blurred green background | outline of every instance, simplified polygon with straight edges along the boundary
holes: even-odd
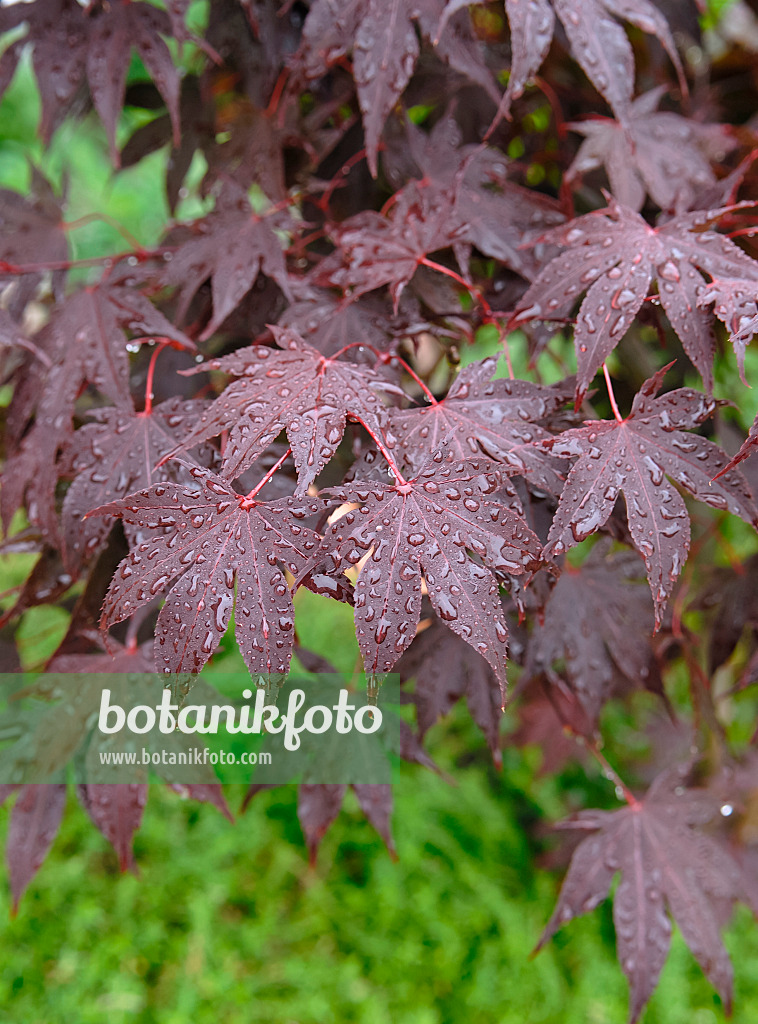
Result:
[[[530,956],[557,898],[558,876],[537,866],[550,844],[535,827],[580,806],[614,806],[613,789],[592,769],[570,768],[555,780],[538,778],[539,751],[505,748],[503,772],[495,772],[482,739],[462,707],[430,733],[429,751],[455,784],[422,769],[404,765],[395,788],[394,830],[399,860],[394,862],[360,812],[353,794],[323,842],[316,869],[309,868],[290,786],[260,795],[232,827],[215,811],[153,785],[135,850],[140,877],[120,876],[115,855],[70,794],[70,806],[51,854],[25,895],[17,918],[11,918],[7,886],[0,885],[0,1024],[348,1024],[457,1024],[461,1022],[616,1024],[627,1020],[627,986],[616,960],[610,903],[565,929],[534,960]],[[69,221],[97,209],[121,221],[146,246],[156,241],[169,216],[161,187],[165,150],[117,176],[111,173],[102,128],[93,116],[63,125],[44,155],[34,135],[40,105],[27,61],[0,105],[0,185],[22,191],[28,186],[30,157],[57,183],[69,172]],[[720,1004],[677,932],[663,976],[643,1020],[648,1024],[720,1024],[725,1018]],[[758,1021],[758,932],[747,910],[741,910],[725,935],[736,966],[736,1024]],[[333,655],[335,632],[348,637],[350,628],[329,604],[307,597],[298,614],[298,628],[313,648]],[[19,633],[31,665],[55,648],[65,624],[64,613],[45,608],[25,614]],[[111,226],[95,222],[73,232],[75,255],[82,258],[122,249],[125,243]],[[0,591],[20,582],[34,558],[0,559]],[[194,165],[178,218],[198,215],[203,203],[191,193],[204,168]],[[136,111],[125,112],[124,136],[138,123]],[[230,804],[237,810],[244,791],[231,787]],[[355,649],[338,641],[347,664],[352,664]],[[0,833],[7,829],[8,811],[0,810]],[[230,651],[219,670],[229,671],[235,655]],[[144,73],[135,61],[133,79]]]

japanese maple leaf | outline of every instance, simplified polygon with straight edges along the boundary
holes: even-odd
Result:
[[[450,434],[450,448],[461,460],[484,454],[507,464],[511,473],[523,473],[538,487],[559,495],[565,480],[532,442],[550,438],[550,433],[538,423],[549,414],[564,406],[568,397],[565,387],[545,387],[524,380],[493,379],[499,361],[495,357],[471,364],[460,370],[445,398],[422,409],[390,410],[391,429],[399,441],[403,459],[415,467]]]
[[[336,253],[322,261],[315,271],[315,283],[338,286],[346,294],[358,296],[388,284],[396,313],[401,293],[419,267],[427,261],[428,254],[465,240],[466,231],[464,223],[451,215],[452,195],[443,200],[439,194],[412,184],[403,189],[387,217],[375,211],[364,211],[331,228],[330,236],[338,248]]]
[[[505,655],[508,632],[494,576],[518,575],[539,565],[541,542],[514,512],[483,497],[500,485],[499,475],[490,471],[493,463],[455,461],[452,451],[438,451],[413,481],[386,485],[358,481],[328,492],[343,501],[359,504],[328,527],[321,545],[337,569],[349,567],[367,557],[356,583],[355,622],[358,641],[367,672],[373,676],[388,673],[413,639],[419,622],[422,573],[432,605],[445,624],[488,660],[501,686],[505,687]]]
[[[431,616],[394,668],[402,680],[416,679],[412,700],[415,705],[418,730],[420,738],[443,716],[449,713],[456,701],[465,696],[471,716],[483,733],[497,766],[502,764],[499,736],[505,694],[493,670],[484,657],[447,628],[437,616]]]
[[[642,686],[661,693],[661,679],[650,641],[654,625],[653,607],[648,586],[640,580],[642,565],[633,551],[611,552],[606,538],[596,545],[579,569],[566,564],[547,601],[543,615],[536,620],[527,649],[525,673],[532,678],[544,673],[549,680],[560,685],[560,676],[553,667],[558,663],[564,664],[566,677],[590,719],[595,723],[604,703],[616,690]]]
[[[158,618],[155,634],[156,661],[163,672],[199,671],[217,648],[226,630],[235,605],[235,633],[242,656],[251,673],[276,676],[288,670],[293,644],[294,610],[283,567],[298,576],[318,545],[319,536],[300,524],[303,518],[321,509],[322,503],[287,499],[277,502],[258,502],[233,490],[229,484],[207,470],[192,468],[194,487],[165,481],[99,508],[95,514],[120,516],[125,523],[138,528],[147,537],[120,563],[105,600],[101,622],[103,629],[128,617],[169,588],[170,592]]]
[[[196,427],[171,454],[175,454],[226,430],[230,433],[224,450],[223,473],[230,478],[236,478],[254,462],[282,430],[286,430],[298,474],[298,491],[304,492],[334,454],[343,436],[347,417],[364,424],[372,433],[380,435],[386,411],[375,392],[389,385],[369,368],[327,358],[302,340],[297,333],[273,326],[271,330],[284,351],[258,345],[250,346],[219,359],[210,360],[192,373],[208,369],[225,371],[241,378],[229,386],[200,418]]]
[[[308,79],[318,78],[353,49],[353,73],[363,120],[369,168],[376,177],[378,144],[385,121],[410,80],[420,51],[416,23],[427,38],[434,36],[438,55],[456,69],[481,84],[497,103],[498,93],[480,52],[466,11],[460,13],[446,31],[437,31],[445,0],[415,0],[414,4],[401,0],[350,0],[339,5],[333,0],[317,0],[311,6],[303,28],[301,47],[290,63]]]
[[[503,104],[505,111],[509,110],[511,102],[522,94],[529,79],[536,73],[547,54],[553,35],[555,13],[563,25],[573,54],[592,83],[606,99],[618,117],[623,118],[630,106],[634,84],[633,52],[624,30],[617,19],[626,21],[645,32],[656,36],[669,54],[685,92],[686,83],[673,38],[665,18],[656,5],[648,0],[505,0],[505,10],[510,24],[512,57],[509,81]],[[440,32],[449,17],[467,4],[467,0],[449,0],[440,23]]]
[[[462,247],[476,246],[481,252],[498,260],[528,279],[534,277],[539,268],[538,254],[523,243],[548,228],[563,222],[565,218],[555,200],[508,181],[508,159],[494,148],[477,145],[462,146],[460,129],[454,118],[449,114],[439,120],[428,134],[410,123],[406,124],[401,143],[397,143],[384,161],[385,171],[390,178],[402,176],[410,156],[418,169],[416,173],[423,181],[405,187],[413,189],[421,186],[428,190],[430,206],[435,202],[445,207],[449,225],[455,224],[456,232],[453,244],[459,263],[466,264]]]
[[[89,382],[122,409],[132,409],[129,387],[129,360],[125,330],[168,337],[176,346],[194,351],[194,344],[176,328],[138,291],[118,284],[82,288],[70,296],[35,337],[35,342],[53,365],[47,370],[41,362],[34,362],[19,378],[10,408],[11,434],[21,436],[33,414],[36,419],[4,466],[0,506],[6,528],[15,511],[23,504],[25,496],[32,521],[40,525],[51,539],[57,538],[54,503],[54,492],[58,475],[56,454],[70,432],[77,397],[83,384]]]
[[[541,240],[554,242],[567,250],[549,262],[522,297],[512,321],[568,316],[579,294],[587,293],[580,307],[574,337],[577,356],[577,400],[581,399],[597,370],[632,324],[655,278],[661,302],[669,321],[710,392],[712,385],[712,364],[715,348],[710,318],[697,304],[706,282],[702,271],[714,278],[735,277],[758,281],[758,264],[726,237],[705,228],[734,207],[682,214],[652,229],[640,215],[610,199],[608,208],[587,214],[543,235]]]
[[[564,823],[564,827],[592,832],[575,850],[557,905],[537,948],[541,947],[563,924],[595,907],[607,897],[616,872],[622,876],[612,899],[618,958],[630,984],[630,1024],[636,1022],[655,987],[669,951],[672,916],[688,946],[729,1009],[732,993],[732,967],[719,933],[719,904],[746,898],[746,886],[739,867],[724,844],[698,827],[708,820],[707,800],[701,792],[684,789],[679,770],[670,770],[658,776],[643,799],[617,811],[583,811]],[[710,816],[718,815],[718,803],[711,801]]]
[[[758,332],[758,279],[732,279],[716,277],[701,291],[698,297],[699,307],[713,306],[713,312],[726,326],[734,349],[742,382],[747,384],[744,370],[745,348]]]
[[[699,123],[672,112],[658,112],[657,108],[666,87],[658,87],[634,100],[623,123],[605,117],[569,124],[570,128],[586,137],[566,175],[570,181],[600,166],[605,166],[613,195],[624,206],[639,211],[643,206],[646,193],[664,210],[687,210],[701,191],[717,182],[708,160],[724,154],[735,145],[724,126]]]
[[[282,215],[259,215],[253,212],[244,190],[228,182],[220,195],[215,209],[209,216],[192,224],[193,236],[179,246],[163,274],[164,283],[178,288],[177,320],[181,321],[185,317],[192,299],[202,284],[210,277],[212,290],[213,314],[200,339],[205,339],[213,334],[240,302],[262,272],[274,280],[288,299],[292,299],[282,245],[274,230],[282,220]]]
[[[414,303],[402,304],[399,316],[393,318],[380,297],[369,296],[361,300],[344,301],[332,291],[307,287],[284,312],[276,325],[295,332],[325,356],[330,356],[350,346],[357,352],[360,345],[379,351],[391,350],[403,336],[429,329],[429,324],[418,314]]]
[[[112,524],[112,518],[100,517],[83,520],[85,514],[100,506],[165,479],[173,479],[185,484],[192,481],[186,464],[174,461],[156,469],[159,460],[173,449],[207,404],[196,400],[184,401],[176,397],[137,414],[133,408],[110,407],[91,413],[95,420],[76,431],[70,456],[75,477],[66,494],[62,511],[62,532],[67,565],[76,569],[103,545]]]
[[[33,64],[42,102],[41,133],[47,142],[59,117],[66,109],[86,77],[95,107],[106,129],[113,161],[118,166],[118,151],[115,140],[116,126],[122,110],[132,47],[136,49],[165,102],[172,120],[175,146],[180,138],[179,105],[180,74],[162,37],[171,35],[172,23],[167,14],[150,4],[131,0],[111,0],[106,4],[92,4],[86,9],[72,0],[38,0],[1,12],[0,31],[27,23],[27,35],[18,41],[21,45],[32,43]],[[13,62],[2,79],[2,92],[9,84],[19,53],[15,47],[6,63]]]
[[[569,474],[548,538],[545,558],[557,556],[598,530],[610,517],[620,492],[624,494],[631,540],[644,559],[655,605],[656,625],[660,624],[660,615],[687,556],[690,538],[689,516],[682,496],[667,483],[667,476],[694,497],[716,508],[728,509],[758,527],[758,512],[746,481],[738,470],[726,471],[718,485],[710,480],[728,461],[723,451],[710,441],[679,428],[695,428],[711,414],[716,404],[701,393],[685,387],[657,397],[667,366],[643,384],[633,403],[631,414],[621,421],[587,421],[583,427],[568,430],[540,444],[561,458],[579,457]]]

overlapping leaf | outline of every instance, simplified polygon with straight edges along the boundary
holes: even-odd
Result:
[[[99,517],[82,520],[93,509],[162,480],[174,479],[182,483],[191,483],[188,466],[174,461],[157,468],[158,461],[175,447],[205,407],[205,403],[195,400],[172,399],[137,414],[133,408],[108,407],[94,414],[96,421],[85,425],[75,433],[71,458],[75,477],[66,494],[62,512],[62,532],[67,564],[77,568],[103,545],[113,519]]]
[[[468,233],[464,222],[449,214],[454,198],[411,184],[403,190],[387,216],[367,210],[331,228],[330,235],[338,248],[337,253],[323,261],[316,271],[316,283],[340,287],[345,295],[358,296],[388,284],[396,310],[403,290],[430,253],[465,241]]]
[[[386,412],[376,393],[389,384],[369,368],[327,358],[303,340],[296,332],[273,327],[272,331],[283,350],[254,345],[203,365],[202,369],[221,370],[241,378],[233,382],[199,419],[199,423],[173,455],[224,431],[230,431],[224,452],[223,473],[230,478],[236,478],[255,461],[282,430],[286,430],[298,474],[299,491],[304,491],[333,456],[342,438],[347,417],[362,423],[373,433],[380,435]]]
[[[542,544],[516,513],[483,497],[499,486],[498,474],[489,473],[492,463],[454,460],[452,452],[437,452],[415,480],[390,486],[357,481],[333,492],[335,497],[358,504],[327,528],[321,547],[338,569],[353,566],[366,557],[356,584],[355,611],[356,632],[367,673],[375,677],[389,672],[414,638],[421,608],[421,581],[423,573],[431,603],[443,622],[489,662],[501,686],[505,687],[505,656],[508,633],[495,576],[518,575],[538,566]]]
[[[499,741],[499,730],[503,712],[504,692],[497,677],[486,659],[445,626],[437,616],[433,616],[415,638],[395,667],[402,681],[416,679],[412,700],[415,705],[418,730],[421,739],[440,717],[449,712],[457,700],[465,696],[471,716],[483,733],[496,764],[502,764]]]
[[[565,566],[549,597],[543,614],[535,623],[527,649],[525,673],[533,677],[543,673],[554,683],[561,682],[555,666],[563,665],[566,677],[590,719],[595,722],[605,702],[614,692],[632,687],[644,687],[661,692],[660,674],[650,643],[654,622],[653,606],[648,587],[640,579],[642,566],[637,556],[631,551],[610,552],[608,542],[599,541],[580,568]]]
[[[228,182],[220,195],[214,212],[204,219],[193,223],[192,236],[177,249],[163,274],[164,284],[178,288],[177,320],[184,319],[192,299],[202,284],[210,277],[212,289],[213,314],[203,333],[202,338],[208,338],[234,310],[253,285],[261,272],[273,279],[288,298],[292,300],[282,244],[274,229],[284,216],[267,216],[254,213],[243,190]]]
[[[520,380],[493,379],[499,361],[495,357],[462,367],[444,398],[427,407],[390,411],[391,427],[399,442],[399,454],[409,465],[419,467],[427,457],[426,453],[436,448],[449,436],[451,449],[461,460],[485,454],[508,465],[510,473],[523,473],[535,486],[559,495],[564,479],[555,469],[555,464],[532,444],[551,435],[540,423],[548,415],[564,406],[569,396],[566,386],[546,387]]]
[[[504,100],[505,107],[522,94],[529,79],[536,73],[546,56],[553,36],[555,14],[557,14],[566,32],[572,52],[588,77],[621,119],[629,111],[634,85],[634,66],[631,46],[619,21],[623,20],[658,38],[667,51],[682,81],[684,76],[671,32],[663,15],[656,5],[648,0],[505,0],[505,9],[510,23],[512,58],[508,87]],[[448,0],[441,23],[442,27],[451,15],[467,5],[466,0]]]
[[[669,320],[710,392],[713,380],[711,366],[716,347],[709,317],[697,304],[706,283],[703,272],[714,278],[738,278],[758,282],[758,264],[728,238],[707,228],[732,207],[682,214],[653,229],[639,214],[611,200],[607,209],[591,212],[542,237],[563,247],[567,250],[548,263],[522,298],[514,315],[514,322],[568,316],[580,294],[587,292],[579,310],[574,335],[578,368],[577,391],[578,399],[586,392],[595,373],[634,321],[653,281],[657,279],[660,301]]]
[[[623,123],[605,118],[583,121],[567,126],[586,137],[565,177],[570,181],[600,166],[605,167],[614,197],[624,206],[639,211],[643,206],[646,193],[664,210],[689,210],[699,193],[717,182],[709,161],[723,156],[735,145],[725,126],[700,123],[669,111],[656,111],[665,88],[658,87],[634,100]]]
[[[122,562],[106,596],[101,623],[106,627],[131,616],[136,610],[171,589],[157,621],[155,636],[156,661],[161,672],[199,671],[219,645],[235,606],[235,635],[244,660],[252,675],[277,676],[287,671],[292,653],[294,610],[283,567],[298,576],[318,546],[319,537],[300,523],[307,516],[321,509],[321,503],[294,499],[262,503],[242,496],[210,471],[192,468],[195,487],[165,481],[96,510],[99,515],[117,515],[147,536]]]
[[[613,909],[618,958],[630,984],[630,1024],[638,1020],[657,982],[670,948],[672,916],[681,930],[684,939],[729,1010],[732,994],[732,967],[719,933],[719,905],[746,898],[746,887],[739,868],[725,845],[698,828],[718,813],[717,807],[699,792],[684,789],[680,772],[671,770],[658,777],[643,800],[618,811],[585,811],[568,820],[564,826],[594,833],[582,841],[575,852],[556,907],[540,941],[540,947],[567,921],[594,908],[607,897],[616,872],[622,876],[614,895]]]
[[[695,428],[711,414],[716,404],[701,393],[685,388],[656,397],[668,366],[646,381],[636,396],[629,416],[622,421],[587,421],[584,427],[571,429],[540,444],[562,458],[579,457],[570,472],[549,535],[544,557],[555,557],[597,531],[609,519],[619,494],[623,492],[632,542],[644,559],[655,605],[656,623],[687,557],[690,538],[689,516],[682,496],[667,482],[668,477],[693,496],[713,507],[727,509],[758,527],[758,510],[743,475],[737,470],[726,471],[718,484],[711,479],[727,465],[727,456],[714,443],[680,428]]]
[[[372,174],[376,175],[378,146],[384,123],[412,76],[420,50],[416,22],[427,39],[435,37],[438,55],[453,67],[477,81],[497,100],[497,91],[476,41],[466,12],[452,12],[445,22],[455,15],[445,31],[437,31],[445,0],[417,0],[413,3],[393,0],[388,4],[378,0],[354,0],[338,5],[332,0],[315,0],[304,23],[302,44],[291,64],[307,79],[319,78],[332,65],[352,51],[354,76],[363,120],[369,164]]]

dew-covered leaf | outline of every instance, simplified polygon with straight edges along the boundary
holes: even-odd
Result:
[[[230,478],[238,477],[255,462],[281,431],[286,430],[298,475],[298,489],[303,493],[333,456],[342,438],[347,418],[363,423],[373,434],[381,434],[386,412],[376,392],[387,387],[387,382],[370,368],[323,356],[318,350],[305,343],[297,332],[271,327],[282,350],[259,345],[243,348],[230,355],[207,362],[199,370],[220,370],[238,377],[202,415],[196,426],[172,454],[176,454],[224,431],[229,431],[223,459],[223,474]]]
[[[294,607],[283,568],[298,576],[317,548],[319,536],[301,524],[303,519],[321,510],[323,502],[290,500],[259,502],[243,496],[210,471],[192,467],[193,487],[166,481],[101,507],[95,514],[116,515],[140,530],[144,538],[121,564],[106,596],[102,617],[104,628],[131,616],[139,608],[170,590],[159,616],[155,633],[156,662],[161,672],[199,671],[218,647],[229,624],[231,612],[235,607],[235,634],[242,656],[252,675],[278,676],[288,671],[293,645]]]
[[[557,905],[541,939],[540,947],[566,922],[597,907],[607,897],[615,874],[621,873],[613,904],[618,959],[630,983],[630,1024],[636,1023],[655,987],[669,951],[673,917],[691,951],[729,1009],[732,993],[732,967],[719,933],[718,904],[746,898],[746,887],[739,867],[724,844],[698,827],[704,823],[704,794],[684,788],[680,771],[670,770],[658,777],[642,800],[615,812],[583,811],[564,823],[564,827],[594,833],[582,841],[574,853]],[[712,801],[711,816],[718,814],[718,806]]]
[[[713,278],[739,278],[758,282],[758,264],[726,236],[709,229],[709,225],[733,208],[682,214],[653,229],[639,214],[611,200],[608,208],[591,212],[541,237],[566,249],[546,265],[520,301],[512,322],[568,317],[579,295],[586,293],[578,314],[574,336],[578,367],[577,400],[584,395],[596,372],[634,321],[655,279],[664,312],[710,392],[713,382],[712,367],[715,345],[710,317],[697,303],[706,284],[704,273]]]
[[[532,443],[551,437],[549,432],[540,423],[551,413],[563,407],[571,396],[565,385],[547,387],[521,380],[493,379],[498,365],[497,358],[492,357],[479,362],[471,363],[460,370],[444,398],[426,407],[390,411],[391,429],[398,439],[398,452],[407,463],[418,468],[428,457],[428,452],[435,449],[448,437],[450,450],[463,460],[484,454],[505,464],[509,473],[523,474],[536,486],[554,494],[560,494],[564,481],[553,460],[544,458],[544,453]]]
[[[726,471],[727,455],[713,442],[680,429],[696,428],[714,411],[715,401],[687,387],[656,397],[667,367],[645,382],[635,398],[630,415],[622,421],[587,421],[583,427],[570,429],[540,444],[553,454],[564,458],[579,457],[570,472],[549,534],[544,557],[556,557],[597,531],[609,519],[620,493],[624,495],[631,540],[645,561],[656,612],[656,625],[688,554],[691,525],[684,500],[667,478],[677,483],[685,491],[714,508],[726,509],[758,527],[758,512],[746,481],[738,469]],[[718,484],[710,481],[722,469],[724,474]]]
[[[164,479],[174,479],[187,484],[191,479],[186,465],[174,461],[156,469],[160,459],[176,446],[205,408],[205,403],[195,400],[171,399],[139,414],[129,407],[110,407],[93,414],[96,422],[88,423],[76,431],[72,445],[71,461],[75,477],[66,494],[62,511],[62,530],[67,565],[77,568],[103,545],[112,524],[112,519],[98,517],[82,520],[93,509]]]
[[[321,549],[334,561],[335,569],[352,567],[364,559],[356,585],[355,618],[357,638],[367,672],[374,677],[389,672],[414,639],[420,614],[422,574],[433,607],[446,624],[489,662],[504,689],[508,629],[499,598],[497,576],[519,575],[538,566],[542,544],[516,513],[483,497],[497,488],[500,481],[487,461],[459,463],[450,452],[438,451],[414,480],[392,486],[357,481],[330,493],[344,501],[358,504],[327,527]]]

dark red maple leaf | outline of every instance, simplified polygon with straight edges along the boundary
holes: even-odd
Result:
[[[70,457],[75,477],[66,494],[62,511],[62,532],[67,565],[76,569],[103,545],[113,521],[106,516],[83,520],[84,516],[95,508],[162,480],[172,479],[187,484],[191,479],[187,465],[173,461],[156,469],[158,461],[171,450],[205,408],[206,403],[196,400],[184,401],[176,397],[139,413],[128,407],[111,407],[93,412],[94,422],[86,424],[75,432]]]
[[[219,370],[241,377],[229,386],[200,418],[197,426],[171,454],[175,454],[226,430],[230,432],[224,451],[223,473],[234,479],[251,466],[282,430],[286,430],[298,474],[298,492],[304,492],[334,454],[343,436],[347,417],[362,423],[375,435],[381,436],[386,411],[375,392],[391,386],[370,368],[324,357],[318,350],[305,343],[297,333],[272,326],[272,331],[283,351],[256,344],[206,363],[192,371]]]
[[[685,941],[729,1009],[732,995],[732,966],[719,934],[719,904],[747,898],[747,887],[726,845],[697,827],[718,814],[718,804],[701,791],[684,789],[681,770],[668,770],[657,778],[644,798],[618,811],[583,811],[567,821],[562,827],[592,832],[575,850],[557,905],[538,945],[539,949],[565,922],[594,908],[607,897],[616,872],[621,874],[613,905],[618,958],[630,984],[630,1024],[636,1023],[656,984],[668,954],[671,935],[670,913],[678,925]]]
[[[527,649],[525,673],[528,678],[544,675],[560,688],[561,675],[554,667],[562,663],[568,681],[590,719],[595,722],[605,702],[615,691],[641,686],[662,693],[662,682],[650,640],[654,625],[653,606],[638,555],[628,550],[612,552],[610,542],[606,539],[598,542],[579,569],[566,564],[547,601],[543,615],[536,620]]]
[[[505,656],[508,632],[495,576],[519,575],[538,566],[542,544],[516,513],[483,497],[499,487],[499,474],[490,472],[493,463],[455,461],[452,452],[437,451],[413,481],[399,480],[394,486],[357,481],[328,493],[345,502],[357,502],[357,506],[327,527],[320,549],[332,559],[335,571],[353,566],[366,558],[356,582],[355,621],[358,641],[367,673],[374,677],[389,672],[414,638],[421,608],[421,579],[423,573],[431,602],[445,624],[483,656],[492,667],[502,688],[505,684]]]
[[[522,473],[536,486],[554,494],[560,494],[564,479],[556,470],[552,460],[546,460],[532,442],[549,438],[550,434],[539,422],[566,404],[570,394],[565,385],[546,387],[522,380],[493,379],[499,359],[492,357],[461,368],[444,398],[427,407],[390,411],[390,427],[399,440],[398,454],[411,465],[417,467],[428,458],[427,452],[437,448],[448,435],[450,448],[461,460],[484,454],[508,465],[508,473]]]
[[[570,181],[600,166],[605,167],[614,197],[624,206],[639,211],[643,206],[646,192],[662,210],[688,210],[702,190],[717,183],[709,161],[723,156],[736,145],[725,126],[700,123],[669,111],[656,111],[666,87],[660,86],[634,100],[623,122],[602,118],[573,123],[566,126],[586,137],[566,174],[566,179]]]
[[[174,144],[178,145],[180,135],[179,102],[180,74],[162,37],[171,35],[172,22],[166,13],[147,3],[122,0],[91,4],[85,9],[73,0],[38,0],[3,10],[0,20],[0,31],[27,23],[27,35],[18,42],[32,45],[34,69],[42,101],[41,135],[48,141],[61,112],[65,111],[86,77],[95,107],[106,129],[114,162],[118,167],[118,151],[115,140],[117,122],[121,112],[132,48],[136,49],[166,104],[173,124]],[[5,88],[11,82],[9,76],[1,80]],[[15,49],[12,60],[18,59]]]
[[[665,18],[656,5],[648,0],[505,0],[505,9],[510,23],[512,59],[509,81],[503,104],[507,112],[511,102],[522,94],[528,81],[536,72],[546,57],[553,36],[555,12],[563,24],[572,52],[592,83],[606,99],[618,117],[623,118],[629,109],[634,85],[634,66],[632,49],[619,20],[624,20],[659,39],[673,62],[685,92],[686,83],[673,38]],[[449,0],[440,23],[441,28],[451,15],[467,5],[467,0]]]
[[[194,486],[163,482],[97,509],[95,514],[119,516],[146,537],[119,566],[104,602],[102,622],[103,628],[125,619],[170,588],[170,593],[158,617],[155,633],[156,662],[164,672],[199,671],[217,648],[226,631],[234,605],[237,643],[252,675],[276,676],[287,672],[292,652],[294,616],[292,598],[281,565],[299,576],[319,544],[319,536],[301,524],[302,519],[322,509],[323,503],[286,499],[276,502],[258,502],[233,490],[229,484],[205,469],[191,468]]]
[[[213,334],[240,302],[262,272],[274,280],[288,299],[292,299],[282,244],[274,230],[289,220],[285,212],[270,215],[254,213],[244,191],[228,181],[219,196],[214,211],[207,217],[194,223],[191,237],[174,252],[163,273],[163,283],[178,288],[177,320],[183,320],[193,297],[201,285],[210,277],[212,286],[213,314],[201,336],[202,340]]]
[[[660,615],[688,554],[690,534],[689,516],[682,496],[665,481],[668,476],[692,496],[716,508],[728,509],[758,527],[758,510],[743,475],[737,470],[726,471],[727,455],[711,441],[680,429],[697,427],[714,411],[715,401],[687,387],[656,397],[668,366],[644,383],[635,398],[630,415],[621,421],[586,421],[582,428],[573,428],[539,444],[564,459],[579,456],[568,477],[548,537],[545,558],[555,557],[598,530],[610,517],[620,492],[624,494],[631,541],[644,558],[655,605],[656,623],[660,624]],[[710,481],[718,470],[723,470],[723,480],[717,485]]]
[[[388,215],[366,210],[329,229],[330,237],[337,247],[337,252],[323,260],[314,270],[315,283],[340,287],[345,295],[358,296],[388,284],[396,312],[402,291],[430,253],[463,242],[467,233],[464,223],[451,215],[453,198],[411,183],[401,192]]]
[[[542,194],[515,184],[508,179],[508,159],[492,146],[461,145],[461,131],[454,117],[449,113],[436,123],[428,134],[411,123],[406,124],[402,138],[392,145],[384,161],[385,171],[391,180],[407,176],[409,162],[415,163],[421,181],[411,184],[410,189],[421,187],[428,192],[427,204],[433,209],[435,203],[445,208],[449,231],[456,226],[452,244],[459,263],[465,265],[468,261],[466,250],[473,246],[530,280],[539,270],[538,252],[524,245],[533,237],[550,227],[563,222],[565,218],[557,202]]]
[[[610,199],[608,208],[591,212],[543,235],[541,240],[556,243],[567,250],[548,263],[519,302],[512,323],[535,319],[568,316],[578,296],[587,291],[579,311],[574,336],[578,367],[577,400],[586,392],[595,373],[631,325],[647,295],[652,281],[656,278],[662,308],[710,392],[713,381],[711,366],[715,350],[711,321],[697,303],[706,282],[702,271],[714,278],[741,278],[758,281],[758,264],[726,237],[707,227],[734,207],[682,214],[652,229],[640,215]]]
[[[480,53],[466,12],[461,12],[446,29],[438,27],[445,0],[416,0],[412,4],[402,0],[353,0],[337,5],[331,0],[317,0],[311,6],[303,28],[301,47],[290,63],[307,79],[316,79],[353,49],[353,71],[364,128],[368,161],[372,175],[376,176],[378,147],[384,123],[412,76],[420,50],[416,22],[427,39],[434,37],[438,55],[457,70],[467,75],[484,87],[497,102],[497,89]]]
[[[31,521],[40,525],[49,537],[57,539],[58,532],[54,504],[55,485],[58,478],[57,454],[70,432],[77,397],[83,384],[89,382],[122,409],[132,409],[129,385],[129,359],[125,329],[170,338],[173,345],[194,351],[195,344],[165,318],[138,290],[127,287],[117,279],[113,283],[83,288],[72,294],[34,338],[52,365],[48,370],[38,361],[25,365],[15,388],[9,415],[11,436],[17,435],[21,443],[7,460],[4,467],[0,506],[6,530],[15,511],[26,501]],[[24,437],[20,438],[34,413],[36,418]]]

